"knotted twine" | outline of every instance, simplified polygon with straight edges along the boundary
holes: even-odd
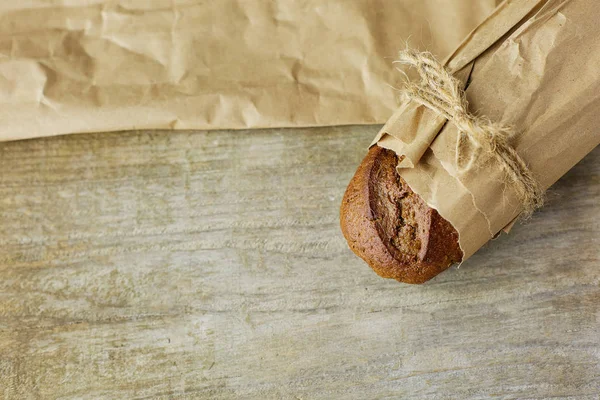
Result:
[[[402,91],[406,98],[422,104],[443,116],[457,127],[461,138],[466,135],[473,143],[498,159],[503,167],[507,180],[514,188],[523,206],[522,217],[527,218],[544,203],[544,192],[524,161],[511,144],[512,140],[515,136],[515,132],[510,128],[493,122],[482,116],[477,116],[468,112],[468,104],[462,82],[457,79],[429,52],[421,52],[408,49],[400,52],[399,58],[395,63],[409,66],[415,69],[419,74],[422,81],[418,82],[407,81]],[[457,143],[456,155],[458,165],[462,156],[460,139]]]

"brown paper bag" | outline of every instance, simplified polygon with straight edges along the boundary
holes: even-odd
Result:
[[[390,62],[405,42],[446,56],[471,29],[493,10],[498,0],[227,0],[210,1],[190,0],[39,0],[35,1],[3,1],[0,5],[0,141],[69,133],[137,129],[214,129],[384,123],[396,107],[393,90],[388,86],[394,80]]]
[[[471,111],[507,126],[512,126],[517,133],[515,148],[543,188],[548,188],[600,142],[600,13],[597,0],[523,0],[505,2],[464,41],[446,62],[447,67],[468,84],[466,93]],[[398,171],[415,192],[452,224],[460,234],[459,242],[466,259],[517,217],[523,208],[514,190],[505,180],[503,167],[496,158],[470,143],[464,143],[456,126],[420,104],[410,101],[401,106],[376,137],[375,142],[406,157],[398,166]],[[466,160],[457,158],[457,149],[462,147]]]

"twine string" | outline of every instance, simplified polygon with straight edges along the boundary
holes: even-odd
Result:
[[[457,127],[462,137],[464,135],[476,145],[497,158],[503,166],[507,182],[513,186],[523,206],[522,216],[526,218],[543,205],[544,201],[544,192],[524,161],[511,144],[511,140],[516,135],[512,129],[495,123],[484,117],[469,113],[465,92],[460,81],[451,75],[449,71],[430,53],[408,49],[400,52],[399,58],[395,63],[405,65],[416,70],[420,76],[420,82],[408,81],[403,91],[403,95],[407,98],[422,104],[443,116]],[[462,158],[461,146],[457,144],[456,159],[458,167]]]

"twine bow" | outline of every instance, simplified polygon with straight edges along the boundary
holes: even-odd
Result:
[[[480,116],[476,116],[468,112],[468,104],[461,82],[452,76],[446,68],[429,53],[408,49],[400,52],[399,58],[395,63],[409,66],[417,70],[421,78],[420,82],[407,82],[403,92],[406,97],[424,105],[445,117],[457,127],[461,135],[465,135],[476,145],[495,156],[504,167],[508,182],[512,184],[523,206],[523,216],[528,217],[544,203],[544,192],[524,161],[510,143],[515,134],[511,129],[492,122],[488,119]],[[460,146],[457,142],[457,165],[461,157]]]

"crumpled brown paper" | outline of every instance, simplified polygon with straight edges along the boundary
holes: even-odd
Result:
[[[470,109],[506,126],[512,126],[517,133],[515,148],[544,188],[550,186],[600,143],[600,17],[597,0],[524,0],[505,2],[465,40],[447,60],[447,67],[465,82]],[[402,105],[383,128],[374,142],[407,157],[398,165],[398,171],[415,192],[452,224],[459,233],[459,240],[465,260],[500,231],[511,224],[522,210],[513,188],[505,182],[503,170],[497,159],[463,139],[455,126],[422,105],[410,101]],[[463,159],[456,157],[458,147],[462,152]]]
[[[447,55],[472,28],[493,10],[498,0],[227,0],[210,1],[189,0],[39,0],[0,2],[0,141],[70,133],[138,129],[214,129],[384,123],[396,107],[394,91],[387,85],[395,80],[390,64],[396,52],[408,40],[411,45],[429,49],[439,55]]]

